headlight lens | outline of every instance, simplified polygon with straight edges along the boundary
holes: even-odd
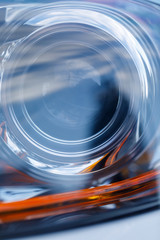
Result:
[[[45,222],[43,228],[50,226],[63,228],[66,223],[70,226],[99,221],[154,206],[159,205],[159,136],[160,112],[159,108],[160,92],[160,58],[159,54],[160,32],[158,25],[160,18],[160,8],[157,4],[141,1],[134,1],[124,0],[119,2],[115,1],[55,2],[51,4],[24,5],[6,6],[0,8],[2,19],[0,27],[1,34],[0,41],[1,106],[0,111],[1,174],[0,221],[7,230],[7,234],[13,233],[9,226],[19,224],[23,226],[19,232],[36,230],[38,226],[32,227],[32,221],[39,221],[39,227]]]

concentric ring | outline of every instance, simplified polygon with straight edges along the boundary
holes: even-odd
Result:
[[[96,175],[101,178],[107,177],[117,169],[116,165],[120,167],[137,155],[142,152],[147,143],[147,139],[156,132],[152,129],[152,134],[149,130],[145,139],[146,143],[142,142],[142,137],[147,125],[152,124],[155,130],[158,122],[152,122],[152,115],[155,110],[158,94],[157,68],[156,64],[157,54],[153,44],[147,35],[136,22],[115,10],[102,5],[73,3],[56,3],[48,8],[44,6],[30,10],[30,14],[21,27],[28,26],[32,29],[30,33],[15,43],[13,50],[4,62],[4,69],[1,87],[1,99],[2,111],[7,127],[7,145],[16,156],[16,162],[21,161],[20,165],[28,165],[27,171],[32,171],[34,176],[40,177],[44,176],[51,181],[59,176],[68,176],[68,180],[80,173],[93,164],[103,158],[106,154],[116,151],[123,141],[125,143],[112,164],[103,169],[94,170],[89,178],[93,179]],[[147,51],[148,47],[152,49],[153,56]],[[20,26],[16,26],[15,31],[20,31]],[[89,174],[81,174],[84,178]],[[22,160],[18,157],[23,154]]]

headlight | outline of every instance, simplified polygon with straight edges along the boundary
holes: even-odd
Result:
[[[1,58],[0,67],[1,81],[0,94],[0,151],[1,164],[0,211],[0,222],[2,226],[2,236],[17,233],[16,226],[21,226],[18,232],[22,233],[50,228],[54,229],[74,226],[96,222],[159,205],[159,185],[160,170],[159,166],[160,146],[160,110],[159,106],[160,96],[160,30],[159,26],[160,16],[160,5],[146,1],[112,1],[55,1],[50,4],[9,5],[0,7],[0,54]]]

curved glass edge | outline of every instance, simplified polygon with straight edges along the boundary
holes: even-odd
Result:
[[[49,233],[56,233],[56,232],[75,228],[80,227],[89,226],[93,226],[98,223],[105,222],[113,220],[120,219],[143,213],[150,210],[150,211],[159,210],[160,208],[156,206],[158,205],[157,199],[153,197],[149,199],[153,202],[149,202],[146,198],[141,204],[138,200],[135,204],[135,206],[130,207],[130,204],[126,205],[119,209],[113,210],[102,210],[95,209],[92,211],[83,211],[83,212],[70,215],[70,214],[59,217],[52,217],[44,218],[36,220],[30,220],[23,222],[18,222],[6,224],[2,227],[0,227],[0,237],[3,239],[10,239],[22,237],[31,237],[35,235],[37,236],[42,234]]]
[[[159,46],[159,34],[158,36],[159,32],[157,28],[157,30],[152,32],[152,27],[153,29],[156,25],[157,21],[158,21],[157,17],[158,16],[154,16],[154,19],[152,19],[150,28],[149,29],[145,29],[151,32],[149,33],[154,36],[151,37],[155,40],[153,41],[156,41],[156,45]],[[129,13],[128,9],[126,9],[125,12],[128,11],[127,13],[129,14],[130,13],[134,14],[136,19],[136,17],[138,18],[142,20],[143,20],[144,23],[146,19],[145,16],[145,15],[144,13],[141,17],[140,11],[139,13],[137,9],[132,11],[131,9]],[[15,8],[12,12],[9,8],[9,10],[11,14],[8,14],[9,18],[8,17],[7,21],[12,21],[14,19],[14,16]],[[123,3],[122,5],[120,4],[121,5],[117,4],[119,5],[116,4],[114,7],[122,8]],[[20,11],[22,10],[23,12],[23,8],[21,8]],[[12,18],[12,13],[13,15],[13,19]],[[155,15],[155,13],[153,14]],[[11,47],[12,49],[12,46]]]
[[[100,221],[107,220],[120,216],[126,215],[137,212],[147,209],[159,206],[160,204],[160,173],[158,169],[159,163],[158,159],[160,155],[159,154],[159,147],[160,143],[159,136],[156,141],[156,151],[154,152],[155,164],[149,168],[154,169],[153,172],[148,173],[152,178],[148,182],[144,182],[140,187],[138,182],[136,182],[135,189],[140,190],[140,192],[136,192],[135,196],[131,194],[130,198],[128,195],[124,196],[125,201],[120,199],[115,199],[116,203],[115,202],[111,202],[107,204],[105,201],[103,206],[92,206],[92,208],[88,210],[76,210],[74,213],[72,212],[63,213],[56,216],[41,217],[33,220],[32,214],[28,214],[27,222],[22,217],[21,221],[9,221],[4,224],[4,218],[0,218],[1,227],[0,234],[1,237],[13,237],[13,235],[17,235],[17,231],[19,234],[34,233],[39,233],[39,231],[48,231],[50,230],[55,231],[66,228],[95,223]],[[35,200],[37,205],[37,197],[46,196],[51,196],[56,192],[57,194],[57,188],[56,191],[45,184],[34,179],[30,178],[19,172],[5,165],[3,161],[0,168],[0,177],[1,181],[0,192],[1,200],[0,207],[4,210],[7,206],[11,207],[13,203],[18,201],[18,205],[19,204],[27,199]],[[23,190],[21,197],[13,200],[13,196],[25,187],[26,187],[25,192]],[[96,198],[95,194],[89,197],[92,202]],[[4,212],[3,216],[7,218],[7,212]],[[115,182],[121,177],[116,176]],[[16,215],[16,208],[12,210]],[[123,194],[129,194],[128,190]],[[33,211],[33,216],[37,216],[34,214],[37,213]],[[152,176],[154,171],[154,177]],[[133,191],[132,187],[130,190]],[[125,168],[124,172],[127,170]],[[140,176],[144,179],[142,174],[142,176]],[[0,156],[3,158],[3,155]]]

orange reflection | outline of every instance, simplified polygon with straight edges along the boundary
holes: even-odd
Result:
[[[115,183],[103,186],[88,189],[80,190],[65,193],[46,195],[48,196],[41,196],[35,197],[31,199],[9,203],[0,203],[0,222],[3,223],[33,219],[35,219],[50,216],[55,216],[68,213],[71,213],[87,209],[91,209],[96,207],[114,203],[114,204],[148,196],[152,195],[159,192],[160,188],[158,181],[160,177],[160,170],[153,170],[143,174],[142,174],[137,177],[132,178]]]

